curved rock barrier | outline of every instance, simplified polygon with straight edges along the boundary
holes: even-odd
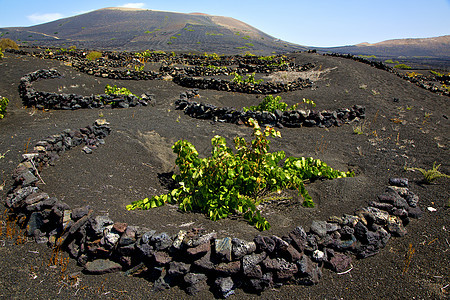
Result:
[[[370,60],[365,58],[349,54],[331,53],[322,54],[326,56],[338,57],[342,58],[349,59],[369,65],[375,68],[389,72],[396,75],[401,78],[405,80],[415,84],[420,87],[435,93],[450,96],[450,90],[440,87],[433,83],[427,82],[425,77],[419,76],[410,77],[410,76],[401,73],[395,69],[383,63],[384,62]],[[434,76],[433,80],[436,80],[445,83],[449,81],[449,76],[445,75],[443,76]]]
[[[110,68],[123,68],[132,65],[142,66],[142,62],[161,62],[166,64],[178,64],[199,66],[196,71],[188,70],[187,73],[192,73],[199,72],[201,66],[212,66],[221,67],[237,65],[238,67],[233,71],[243,75],[245,72],[268,73],[279,71],[302,69],[306,65],[299,67],[293,63],[294,58],[290,58],[280,55],[274,56],[267,60],[252,56],[241,56],[237,55],[214,57],[216,56],[185,54],[176,55],[171,53],[148,52],[143,58],[136,55],[137,53],[122,52],[102,51],[103,56],[100,60],[92,61],[86,60],[87,50],[74,49],[70,50],[59,48],[52,48],[52,50],[42,52],[42,50],[29,52],[23,50],[7,49],[4,51],[17,54],[33,56],[45,59],[53,59],[70,62],[77,69],[88,74],[100,77],[116,79],[141,80],[147,80],[160,79],[169,73],[174,73],[169,71],[159,73],[146,71],[120,70],[115,70]],[[438,81],[444,84],[448,84],[449,80],[449,75],[437,76],[430,78],[419,76],[410,77],[399,72],[395,69],[379,61],[375,61],[349,54],[331,53],[325,53],[322,55],[351,59],[394,74],[403,79],[413,83],[420,87],[439,94],[450,96],[450,90],[427,81]],[[227,71],[210,71],[206,70],[202,73],[217,75],[228,73]],[[200,88],[200,83],[194,81],[195,85],[185,87]],[[312,50],[307,52],[316,53],[316,51]],[[267,93],[276,93],[274,90]],[[210,75],[199,75],[202,76],[212,76]],[[182,79],[187,83],[189,81]]]
[[[151,278],[158,278],[154,283],[154,289],[164,289],[178,285],[191,295],[210,287],[219,296],[226,297],[234,293],[237,287],[249,292],[260,292],[266,289],[287,284],[313,285],[319,282],[324,267],[339,273],[351,270],[353,257],[364,258],[377,254],[386,244],[392,236],[404,236],[407,232],[405,228],[412,218],[418,218],[423,214],[418,205],[419,198],[408,188],[408,180],[404,178],[391,178],[385,191],[364,207],[351,214],[330,217],[327,221],[313,220],[309,231],[298,225],[284,237],[257,235],[251,242],[234,237],[218,237],[216,232],[208,233],[201,229],[182,230],[173,235],[113,221],[108,216],[96,215],[89,206],[71,209],[68,205],[40,190],[38,184],[41,179],[38,170],[50,164],[63,153],[83,143],[91,150],[96,148],[110,132],[109,124],[103,120],[97,120],[93,125],[79,130],[67,130],[37,142],[32,152],[23,155],[23,160],[13,172],[14,182],[5,199],[5,204],[11,213],[16,215],[20,226],[26,227],[26,233],[40,243],[47,243],[52,247],[65,249],[83,267],[86,273],[95,274],[123,271],[125,275],[146,274]]]
[[[58,78],[62,75],[55,69],[42,69],[31,73],[27,74],[21,78],[18,88],[20,97],[21,97],[24,105],[28,107],[35,107],[38,109],[57,109],[72,110],[84,108],[125,108],[139,106],[146,106],[153,100],[153,96],[149,94],[143,94],[140,98],[133,95],[109,95],[105,94],[85,96],[74,94],[60,94],[40,91],[36,91],[32,85],[32,82],[41,79]]]
[[[204,56],[183,55],[177,56],[151,53],[150,57],[141,58],[159,61],[163,63],[159,72],[138,70],[124,70],[124,66],[142,65],[135,55],[128,53],[119,54],[105,51],[105,57],[92,61],[85,59],[86,52],[74,51],[66,51],[62,54],[54,54],[50,52],[27,54],[48,59],[55,59],[71,62],[73,68],[81,72],[98,77],[113,79],[130,80],[162,80],[169,77],[173,82],[182,86],[191,88],[212,89],[223,91],[256,94],[274,94],[307,88],[312,86],[312,82],[299,78],[289,83],[271,82],[255,84],[237,83],[229,80],[210,78],[196,78],[196,76],[214,76],[235,73],[242,74],[254,72],[268,74],[275,72],[288,70],[297,72],[306,71],[314,67],[314,64],[296,65],[290,60],[281,56],[273,56],[269,62],[252,56],[248,57],[235,56],[215,58]],[[82,101],[69,107],[86,106],[86,102],[96,105],[96,98],[91,101]],[[191,64],[197,67],[172,67],[167,65],[175,63]],[[12,53],[24,54],[23,50],[11,50]],[[222,66],[239,65],[237,67],[221,69]],[[218,69],[204,67],[205,63]],[[122,67],[122,69],[116,69],[112,67]]]
[[[274,94],[304,89],[305,88],[312,87],[312,82],[306,78],[306,80],[299,78],[297,80],[289,82],[289,83],[273,82],[251,84],[241,83],[236,83],[232,81],[212,78],[199,78],[182,75],[178,75],[173,78],[173,82],[181,86],[190,88],[211,89],[221,91],[246,93],[251,94]]]
[[[273,113],[265,111],[239,111],[233,108],[225,107],[217,107],[213,105],[200,103],[188,100],[194,95],[198,95],[198,91],[194,90],[180,95],[180,99],[175,102],[175,108],[179,110],[183,110],[185,114],[191,117],[199,119],[205,119],[212,120],[216,122],[223,122],[237,124],[246,124],[250,118],[257,120],[259,124],[281,127],[311,127],[315,126],[322,127],[341,126],[347,123],[360,120],[365,118],[365,107],[356,105],[349,109],[341,109],[333,111],[294,110],[290,111],[283,111],[277,110]]]

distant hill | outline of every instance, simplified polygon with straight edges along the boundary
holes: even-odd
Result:
[[[325,52],[348,53],[356,55],[375,56],[379,59],[390,59],[408,61],[420,67],[422,65],[433,65],[433,66],[446,68],[450,66],[450,35],[440,36],[441,37],[423,38],[395,39],[372,44],[365,43],[349,46],[325,48],[312,47],[319,51]]]
[[[204,51],[221,53],[225,54],[249,52],[256,54],[265,54],[305,50],[305,47],[279,40],[243,22],[229,17],[215,16],[199,13],[190,14],[140,9],[118,8],[112,7],[29,27],[0,28],[0,34],[15,40],[20,40],[21,43],[54,46],[69,46],[74,45],[80,48],[88,48],[126,50],[143,50],[148,49],[178,51]]]

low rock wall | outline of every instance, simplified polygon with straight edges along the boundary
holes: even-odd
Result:
[[[146,106],[150,103],[153,98],[153,96],[149,94],[143,94],[140,98],[133,95],[109,95],[105,94],[97,95],[84,96],[76,94],[61,94],[48,92],[38,91],[32,86],[32,82],[41,79],[57,78],[62,76],[56,69],[41,69],[23,76],[18,87],[19,94],[22,99],[23,104],[28,107],[35,107],[38,109],[57,109],[72,110],[84,108],[125,108],[139,106],[143,105]]]
[[[408,188],[408,180],[403,178],[393,178],[383,193],[372,199],[368,206],[341,217],[333,216],[326,221],[314,219],[308,232],[300,225],[281,237],[273,235],[257,235],[251,242],[235,237],[218,237],[215,232],[205,232],[201,229],[181,230],[175,235],[121,223],[115,222],[107,216],[97,215],[89,206],[74,208],[40,190],[39,183],[42,179],[38,171],[50,164],[65,152],[85,143],[84,152],[88,153],[103,143],[110,130],[109,124],[102,120],[97,120],[93,125],[79,130],[68,130],[39,141],[31,152],[23,155],[23,160],[13,172],[14,182],[8,193],[4,202],[10,213],[15,214],[20,225],[26,228],[26,233],[40,243],[47,243],[52,247],[62,247],[90,274],[124,271],[126,275],[145,274],[147,278],[157,278],[154,283],[154,289],[164,289],[178,285],[190,294],[195,294],[201,290],[210,288],[217,296],[226,297],[232,294],[237,287],[250,292],[257,292],[287,284],[315,285],[321,279],[323,267],[329,268],[339,273],[349,271],[353,257],[362,258],[374,255],[384,248],[392,236],[404,236],[407,232],[405,228],[412,218],[419,218],[422,213],[418,205],[419,198]]]
[[[238,92],[252,94],[275,94],[304,89],[312,86],[312,82],[308,80],[304,80],[300,78],[294,81],[287,83],[271,82],[256,84],[236,83],[232,81],[212,78],[201,78],[191,77],[183,75],[173,77],[173,82],[181,86],[190,88],[209,89],[231,92]]]
[[[284,112],[277,110],[273,113],[265,111],[262,112],[258,111],[239,111],[233,108],[225,107],[219,107],[209,104],[204,104],[189,100],[189,95],[198,94],[198,91],[190,92],[180,94],[180,99],[175,102],[175,108],[179,110],[183,110],[185,114],[198,119],[205,119],[212,120],[216,122],[223,122],[237,124],[246,124],[250,118],[257,120],[259,124],[281,127],[311,127],[315,126],[322,127],[340,126],[344,124],[365,118],[365,107],[356,105],[349,109],[341,109],[333,111],[293,110]]]

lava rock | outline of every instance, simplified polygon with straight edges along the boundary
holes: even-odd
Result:
[[[205,274],[197,273],[189,273],[184,276],[184,281],[187,286],[186,287],[186,292],[190,295],[195,295],[199,292],[207,288],[207,277]]]
[[[308,256],[304,255],[297,263],[299,279],[298,280],[299,283],[305,285],[314,285],[318,283],[322,275],[322,273],[320,269],[317,264],[312,261]]]
[[[351,265],[351,261],[352,261],[351,257],[341,253],[334,253],[334,256],[330,259],[329,263],[331,267],[330,268],[334,271],[338,273],[344,272],[344,271],[348,270]]]
[[[234,292],[235,285],[232,278],[230,277],[220,277],[215,280],[215,286],[217,290],[221,297],[226,298],[235,293]]]
[[[87,262],[84,269],[86,273],[93,274],[102,274],[111,273],[119,271],[121,271],[122,267],[121,265],[117,263],[110,260],[101,259],[97,259],[91,262]]]
[[[172,239],[171,238],[167,233],[164,232],[160,234],[152,236],[151,240],[152,244],[154,244],[156,250],[160,251],[169,248],[173,243]]]
[[[246,255],[256,251],[256,246],[255,242],[248,242],[237,238],[233,238],[231,242],[232,244],[232,250],[233,258],[235,259],[239,259]]]
[[[187,274],[190,270],[191,265],[190,264],[182,263],[184,262],[171,261],[169,264],[168,274],[172,276],[183,276]]]
[[[215,239],[215,252],[217,257],[222,260],[227,262],[231,261],[232,248],[231,239],[232,238],[226,237],[225,238],[219,239]]]

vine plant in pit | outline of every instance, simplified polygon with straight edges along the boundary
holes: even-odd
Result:
[[[169,203],[178,205],[181,211],[194,211],[204,213],[213,221],[233,215],[240,215],[259,230],[266,230],[270,228],[269,222],[262,216],[258,206],[270,192],[279,192],[284,189],[296,189],[303,198],[303,205],[312,208],[314,204],[304,185],[304,181],[320,178],[335,178],[353,176],[353,173],[334,170],[318,159],[289,157],[282,163],[285,158],[284,151],[269,152],[270,137],[282,137],[279,132],[267,126],[263,132],[257,122],[250,118],[249,123],[253,128],[254,139],[250,142],[241,137],[236,137],[234,141],[236,153],[226,145],[225,137],[215,136],[212,140],[212,150],[211,157],[201,158],[193,145],[185,140],[180,140],[175,143],[172,148],[177,155],[176,163],[179,168],[179,174],[173,177],[179,186],[166,194],[135,201],[126,207],[129,210],[154,208]]]
[[[245,107],[243,107],[244,112],[249,111],[262,111],[275,112],[275,110],[286,111],[293,110],[297,109],[300,104],[298,103],[293,105],[289,107],[287,103],[283,102],[281,96],[276,96],[274,99],[273,95],[269,95],[264,98],[262,102],[255,106]],[[302,102],[305,104],[305,107],[309,106],[312,108],[316,106],[315,102],[312,100],[303,98]]]

